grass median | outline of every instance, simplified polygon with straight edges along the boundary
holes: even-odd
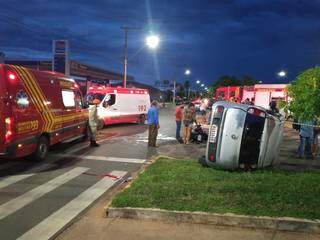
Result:
[[[199,211],[215,213],[230,213],[260,216],[266,216],[279,217],[283,216],[312,219],[320,219],[320,173],[310,172],[289,172],[277,170],[261,170],[249,173],[239,172],[232,172],[212,169],[203,167],[195,161],[184,161],[160,158],[136,179],[131,186],[116,196],[111,205],[114,207],[129,207],[158,208],[167,210],[188,211]]]

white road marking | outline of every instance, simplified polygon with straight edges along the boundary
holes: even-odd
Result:
[[[38,199],[47,193],[55,189],[74,178],[89,170],[89,168],[77,167],[53,179],[48,182],[43,184],[8,202],[1,205],[0,208],[0,220],[15,212],[30,203]]]
[[[157,139],[159,141],[169,141],[176,140],[176,138],[174,137],[168,136],[164,134],[158,134]],[[144,135],[140,135],[136,141],[139,142],[148,142],[148,136]]]
[[[3,188],[4,188],[12,184],[16,183],[29,177],[35,174],[25,174],[23,175],[16,175],[3,178],[0,178],[0,189]]]
[[[56,154],[53,156],[62,157],[71,157],[84,159],[89,160],[107,161],[118,162],[133,163],[137,163],[141,164],[145,162],[146,160],[146,159],[128,158],[110,157],[98,156],[86,155],[78,156],[80,155],[68,154]]]
[[[114,178],[105,177],[95,184],[83,192],[63,207],[58,210],[45,219],[20,237],[17,239],[22,240],[43,240],[52,238],[56,234],[67,224],[80,214],[84,210],[88,207],[97,199],[116,183],[118,180],[112,179]],[[127,172],[119,171],[114,171],[110,173],[110,174],[121,178],[125,176]]]

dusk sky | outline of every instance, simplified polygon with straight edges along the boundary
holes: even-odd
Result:
[[[192,69],[191,81],[198,79],[211,85],[220,75],[234,75],[239,77],[251,75],[267,84],[292,80],[301,71],[319,64],[320,60],[320,0],[183,0],[92,0],[88,1],[80,0],[49,1],[41,0],[1,0],[0,25],[0,49],[10,58],[50,59],[52,55],[52,39],[66,39],[70,40],[71,58],[83,62],[119,72],[123,71],[122,63],[124,36],[121,26],[137,27],[141,29],[129,32],[129,73],[138,81],[151,84],[158,80],[173,79],[175,75],[181,82],[184,78],[183,73],[185,68]],[[161,45],[155,52],[145,47],[144,39],[150,30],[161,36]],[[279,79],[276,73],[283,69],[289,73],[287,79]]]

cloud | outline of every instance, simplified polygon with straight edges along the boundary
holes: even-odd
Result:
[[[0,43],[1,49],[11,56],[40,58],[51,55],[52,40],[60,38],[70,40],[72,58],[76,58],[101,67],[108,67],[112,70],[122,70],[122,64],[124,36],[121,26],[126,26],[140,27],[142,30],[129,32],[129,57],[133,58],[129,65],[129,71],[142,81],[151,82],[157,78],[157,69],[154,64],[153,53],[144,47],[144,38],[149,30],[159,33],[162,40],[161,45],[156,54],[159,65],[159,72],[160,78],[171,78],[176,73],[178,78],[183,79],[182,69],[187,66],[193,69],[193,78],[199,78],[204,81],[211,82],[221,74],[251,74],[264,81],[273,81],[274,73],[279,67],[287,66],[291,68],[292,77],[306,67],[317,64],[320,51],[318,41],[320,37],[319,29],[320,25],[320,0],[307,1],[291,0],[270,0],[266,1],[256,0],[203,0],[199,1],[189,0],[182,1],[174,0],[137,0],[133,1],[121,0],[83,0],[55,1],[33,0],[26,1],[18,0],[3,3],[0,15]]]

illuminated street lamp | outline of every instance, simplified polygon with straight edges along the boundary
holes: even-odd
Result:
[[[199,84],[200,84],[200,80],[197,80],[196,83]]]
[[[204,84],[201,84],[201,87],[204,87]]]
[[[190,75],[191,74],[191,70],[190,69],[186,69],[185,71],[185,75]]]
[[[151,49],[155,49],[159,46],[160,40],[159,36],[157,35],[150,35],[146,37],[146,45]]]
[[[278,76],[284,78],[282,77],[286,77],[287,73],[283,70],[281,70],[278,74]]]
[[[125,35],[124,54],[124,64],[123,87],[126,88],[127,78],[128,59],[128,34],[129,30],[140,30],[140,28],[136,28],[125,26],[120,28],[123,30],[124,30]],[[150,36],[146,37],[146,45],[151,49],[156,49],[158,46],[160,42],[160,39],[158,35],[148,35]]]

